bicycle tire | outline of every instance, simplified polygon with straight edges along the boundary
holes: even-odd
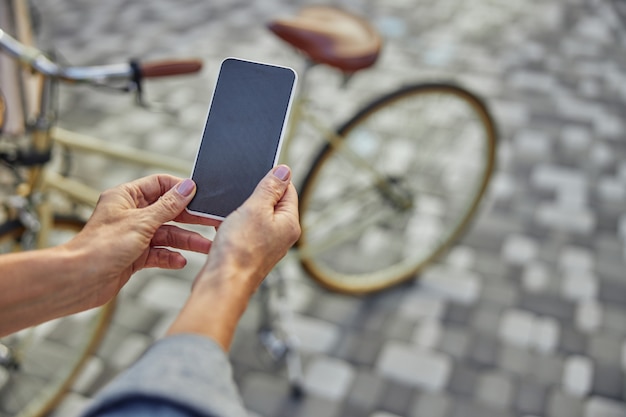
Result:
[[[443,254],[461,235],[476,212],[494,169],[496,138],[496,126],[483,101],[467,90],[450,83],[414,84],[387,94],[367,105],[338,129],[339,144],[327,143],[316,157],[302,184],[300,206],[302,234],[297,244],[302,265],[312,278],[331,290],[354,294],[368,293],[384,289],[410,279]],[[355,163],[351,154],[373,167],[379,173],[377,177]]]
[[[100,343],[111,320],[115,302],[111,302],[89,312],[62,318],[1,338],[3,355],[10,346],[12,355],[9,361],[4,355],[0,371],[6,381],[0,390],[0,415],[9,415],[17,417],[41,417],[46,415],[56,407],[70,388],[88,359]],[[25,232],[24,227],[17,221],[10,221],[0,226],[0,249],[21,250],[19,243]],[[72,234],[79,231],[86,223],[76,218],[60,218],[54,218],[54,225],[51,234],[51,239],[66,238],[68,232]],[[13,369],[17,364],[19,368]],[[61,242],[50,242],[56,244]]]

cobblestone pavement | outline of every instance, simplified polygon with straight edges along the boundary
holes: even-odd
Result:
[[[607,0],[437,0],[338,1],[336,3],[371,18],[386,36],[386,47],[376,68],[358,74],[345,92],[338,89],[340,77],[321,67],[313,71],[313,103],[326,118],[338,123],[367,100],[392,87],[417,80],[454,79],[485,97],[499,124],[498,168],[479,217],[470,231],[441,262],[425,271],[417,282],[368,297],[353,297],[326,292],[314,285],[294,261],[286,261],[280,269],[288,281],[296,331],[303,346],[306,396],[298,401],[290,399],[285,371],[262,358],[256,332],[260,300],[254,299],[239,328],[231,356],[241,393],[252,416],[381,417],[456,417],[521,416],[572,417],[626,416],[626,245],[626,105],[626,30]],[[302,67],[298,57],[264,29],[263,23],[274,16],[291,13],[305,2],[283,0],[213,2],[201,0],[133,2],[121,1],[51,0],[37,2],[43,18],[43,38],[53,43],[70,63],[110,63],[131,57],[202,56],[207,66],[200,76],[148,84],[148,99],[180,110],[177,117],[136,109],[128,98],[77,87],[63,92],[61,124],[76,130],[193,160],[219,62],[227,55]],[[114,324],[104,344],[55,416],[72,416],[94,392],[133,361],[163,331],[188,294],[189,284],[203,258],[191,255],[190,266],[181,273],[151,271],[139,273],[124,290]],[[106,187],[143,175],[143,171],[86,158],[76,170],[95,185]],[[294,152],[296,177],[319,142],[305,133]]]

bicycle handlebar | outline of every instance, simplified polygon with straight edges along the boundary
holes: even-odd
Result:
[[[46,76],[72,82],[99,83],[111,80],[133,80],[139,78],[145,78],[178,75],[196,72],[202,68],[202,62],[196,59],[176,60],[166,60],[149,63],[129,63],[94,66],[75,66],[63,67],[46,57],[44,53],[37,49],[23,44],[0,29],[0,48],[22,63],[27,65],[37,72]]]
[[[197,59],[188,59],[186,60],[168,60],[149,62],[145,62],[139,63],[139,70],[142,77],[149,78],[177,75],[198,72],[202,67],[202,61]]]

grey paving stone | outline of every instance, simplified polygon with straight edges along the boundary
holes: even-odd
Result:
[[[547,386],[560,384],[562,379],[564,364],[564,360],[560,355],[546,354],[532,354],[528,376],[533,380],[539,383]]]
[[[423,320],[418,325],[415,330],[412,341],[417,348],[428,349],[433,349],[437,347],[441,337],[442,327],[439,321],[431,320]]]
[[[581,333],[577,330],[569,326],[562,326],[561,329],[558,348],[560,352],[567,354],[582,354],[586,352],[587,342],[587,337]]]
[[[527,311],[515,309],[510,309],[503,312],[498,324],[498,335],[504,343],[523,348],[528,348],[530,345],[534,331],[535,321],[535,315]]]
[[[340,327],[332,323],[308,316],[300,315],[293,315],[292,325],[294,336],[299,340],[299,347],[302,351],[318,353],[327,353],[333,350],[340,339],[341,333]]]
[[[452,417],[514,417],[511,412],[506,411],[483,404],[473,402],[469,400],[462,399],[455,403],[452,413],[449,415]]]
[[[266,369],[272,365],[272,361],[268,355],[265,349],[262,345],[256,333],[243,329],[238,329],[232,343],[229,358],[236,363],[243,365],[247,368],[258,371]]]
[[[516,304],[518,296],[518,289],[514,286],[500,280],[501,281],[491,282],[482,286],[481,300],[488,302],[497,306],[506,307],[510,307]]]
[[[164,311],[170,310],[174,310],[178,311],[183,305],[189,296],[190,290],[190,283],[181,281],[173,277],[165,275],[154,276],[146,285],[139,296],[139,300],[142,302]]]
[[[573,395],[577,397],[583,397],[588,394],[592,386],[592,380],[594,372],[594,367],[590,358],[583,356],[571,356],[565,359],[562,381],[563,390],[565,393]]]
[[[522,275],[522,285],[525,290],[529,292],[542,292],[549,288],[550,282],[552,278],[552,273],[545,264],[538,262],[534,262],[525,266]]]
[[[114,354],[111,364],[119,369],[125,369],[133,363],[143,354],[153,341],[150,337],[140,334],[133,334],[125,338],[123,342],[119,345]]]
[[[503,409],[509,408],[515,389],[515,384],[511,377],[507,374],[502,372],[493,371],[481,374],[477,382],[476,393],[476,399],[487,405],[498,408]]]
[[[408,319],[402,316],[393,316],[389,317],[385,324],[383,331],[387,339],[402,341],[406,341],[407,342],[411,340],[415,331],[416,325],[415,320]]]
[[[352,385],[348,393],[346,401],[350,404],[352,404],[364,412],[364,414],[374,409],[374,408],[379,402],[382,394],[384,394],[385,390],[386,381],[370,370],[362,369],[357,371]]]
[[[371,417],[401,417],[399,415],[385,411],[377,411],[372,414],[371,413]]]
[[[500,350],[502,349],[498,341],[494,338],[478,334],[473,339],[471,343],[468,358],[470,361],[478,366],[490,367],[497,366],[500,355]]]
[[[532,330],[529,344],[531,348],[536,350],[541,353],[545,353],[550,354],[556,351],[560,335],[560,323],[555,319],[548,317],[535,317]]]
[[[477,298],[481,289],[481,277],[472,271],[459,269],[443,265],[434,265],[427,269],[423,272],[420,280],[420,287],[426,291],[444,299],[454,301],[463,304],[469,304],[474,302]]]
[[[536,314],[550,316],[562,320],[567,321],[571,320],[574,315],[575,307],[574,303],[565,300],[555,296],[542,294],[532,294],[526,293],[521,295],[519,306]]]
[[[355,332],[347,332],[341,336],[335,347],[332,351],[332,356],[342,359],[349,359],[359,342],[360,335]]]
[[[492,277],[499,280],[502,276],[505,276],[507,267],[500,257],[495,255],[491,252],[485,251],[475,251],[476,255],[476,258],[473,269],[482,276],[487,278]],[[483,292],[485,288],[483,285]]]
[[[622,345],[623,340],[615,336],[608,334],[599,334],[589,339],[588,350],[589,355],[600,362],[609,364],[614,363],[619,363],[621,357]]]
[[[571,272],[566,272],[562,280],[561,289],[561,293],[564,298],[575,301],[584,300],[595,299],[596,297],[598,286],[598,282],[597,277],[590,272],[582,271],[573,271]]]
[[[468,269],[472,270],[476,260],[476,253],[471,247],[459,245],[451,249],[447,255],[445,261],[445,263],[457,269]]]
[[[626,407],[623,402],[620,402],[600,397],[591,397],[585,407],[585,417],[626,417]]]
[[[287,417],[337,417],[341,416],[341,403],[322,398],[320,398],[310,395],[297,402],[291,402],[289,406],[284,408],[280,416]]]
[[[83,328],[80,322],[78,322],[71,320],[61,320],[54,323],[54,326],[47,335],[46,339],[60,345],[70,347],[77,347],[84,343],[84,335]]]
[[[461,359],[466,357],[471,341],[470,333],[466,331],[463,327],[453,326],[448,326],[443,329],[438,349],[456,359]]]
[[[447,391],[456,396],[473,396],[476,389],[476,386],[479,380],[479,374],[471,367],[458,363],[454,363],[448,384]]]
[[[129,330],[115,324],[110,325],[102,342],[98,348],[96,352],[97,356],[111,358],[114,353],[119,345],[128,337],[132,334]]]
[[[113,320],[114,322],[135,332],[142,332],[149,333],[159,320],[160,316],[160,312],[151,306],[140,302],[134,298],[130,297],[118,297],[116,304]]]
[[[439,297],[421,290],[419,291],[411,291],[404,296],[399,306],[399,312],[398,316],[408,320],[415,321],[427,318],[438,318],[442,315],[445,308],[445,302]]]
[[[621,283],[609,280],[601,280],[600,282],[598,296],[600,300],[606,302],[610,303],[614,303],[624,305],[626,302],[626,285]]]
[[[513,142],[516,153],[519,153],[518,158],[525,160],[540,162],[541,160],[545,160],[551,154],[552,142],[551,138],[544,132],[537,130],[533,131],[529,130],[521,130],[514,138]]]
[[[522,380],[518,385],[517,395],[514,401],[514,406],[522,415],[544,415],[547,397],[549,391],[546,385],[542,385],[530,380]]]
[[[595,228],[596,222],[596,218],[593,212],[586,208],[579,208],[573,209],[568,207],[564,207],[556,204],[550,204],[544,203],[539,206],[536,212],[536,220],[538,224],[548,228],[570,233],[579,234],[586,236],[590,236]]]
[[[365,416],[369,415],[370,411],[362,408],[356,405],[349,403],[344,403],[339,414],[340,416],[345,417],[358,417]],[[284,414],[286,417],[293,414]]]
[[[471,319],[471,326],[479,332],[485,334],[496,335],[498,330],[503,309],[498,307],[494,307],[491,303],[485,303],[485,304],[478,306],[474,309],[472,318]]]
[[[437,417],[446,417],[453,406],[453,399],[444,393],[422,393],[414,397],[413,403],[407,415],[411,417],[420,417],[424,416]]]
[[[577,246],[570,245],[563,248],[558,260],[561,270],[585,271],[589,271],[593,270],[595,263],[595,254],[589,249]]]
[[[533,261],[537,257],[538,251],[538,246],[536,241],[530,237],[519,234],[510,234],[505,240],[502,247],[502,256],[504,260],[514,265],[523,265]]]
[[[611,365],[595,362],[594,371],[592,379],[591,395],[610,399],[618,401],[624,401],[625,392],[624,391],[625,383],[624,372],[620,369],[611,364]]]
[[[398,306],[403,303],[408,293],[414,294],[419,283],[419,274],[414,280],[410,280],[397,286],[370,295],[364,299],[365,308],[368,312],[374,310],[389,314],[396,314],[398,311]]]
[[[319,356],[312,359],[308,365],[304,370],[304,385],[306,392],[316,396],[334,401],[338,401],[345,397],[353,382],[355,375],[355,369],[348,363],[339,359]]]
[[[626,336],[626,310],[622,306],[612,305],[606,305],[603,311],[602,324],[603,329],[606,329],[606,331],[619,337],[623,337]]]
[[[249,303],[240,320],[238,324],[238,329],[242,330],[246,330],[251,332],[255,332],[261,325],[262,315],[262,311],[261,300],[253,298]]]
[[[385,384],[385,390],[377,409],[401,416],[407,415],[407,411],[412,403],[416,394],[416,389],[411,386],[391,380]]]
[[[603,233],[600,233],[596,236],[594,244],[595,250],[597,254],[598,260],[597,264],[602,264],[605,260],[608,262],[615,262],[612,260],[621,258],[622,246],[621,242],[614,233],[614,229]]]
[[[366,306],[363,312],[361,312],[358,318],[353,327],[358,330],[366,332],[381,332],[385,329],[385,325],[390,315],[386,312],[378,309],[373,306],[372,307]]]
[[[311,310],[311,315],[325,321],[339,325],[343,325],[348,326],[353,324],[357,319],[360,313],[363,303],[362,299],[353,297],[335,294],[324,294],[316,298],[314,305]]]
[[[624,299],[623,276],[624,267],[625,267],[623,259],[605,259],[596,265],[596,271],[601,280],[601,284],[599,290],[599,296],[601,300],[609,302],[622,303]],[[616,294],[610,294],[615,290]]]
[[[389,378],[399,382],[415,386],[421,389],[434,392],[440,391],[445,387],[450,375],[451,369],[451,362],[448,357],[440,353],[423,349],[417,349],[412,346],[392,341],[386,344],[381,352],[376,366],[379,372]]]
[[[461,241],[462,243],[479,250],[492,251],[496,252],[500,250],[508,226],[506,220],[495,219],[496,221],[501,220],[496,224],[492,224],[491,218],[489,224],[482,224],[476,225],[465,235]],[[521,228],[514,228],[515,232]],[[504,227],[504,233],[501,227]]]
[[[546,411],[546,415],[553,417],[581,417],[583,414],[583,401],[579,398],[566,394],[555,388],[549,395]]]
[[[381,350],[383,345],[383,341],[379,338],[375,338],[369,339],[366,338],[361,340],[361,341],[353,352],[350,362],[362,365],[373,365]]]
[[[452,302],[448,303],[445,311],[443,317],[444,322],[457,325],[463,325],[467,324],[471,317],[472,307]]]
[[[526,349],[510,345],[502,345],[501,349],[499,350],[498,365],[503,369],[515,374],[522,376],[528,373],[531,362],[531,353]]]
[[[577,328],[581,331],[592,335],[598,331],[602,324],[602,320],[604,305],[599,303],[595,300],[586,300],[578,303],[576,311],[575,322]]]
[[[286,406],[287,400],[289,397],[289,383],[284,379],[279,377],[255,372],[248,375],[244,380],[240,388],[244,404],[250,410],[264,416],[275,416],[280,414],[282,409]]]

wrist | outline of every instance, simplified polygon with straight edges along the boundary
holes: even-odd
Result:
[[[224,350],[228,351],[238,323],[247,306],[254,289],[248,284],[253,281],[246,269],[230,267],[210,268],[208,264],[200,273],[193,286],[192,292],[186,304],[168,331],[168,334],[194,333],[209,337],[218,343]]]

